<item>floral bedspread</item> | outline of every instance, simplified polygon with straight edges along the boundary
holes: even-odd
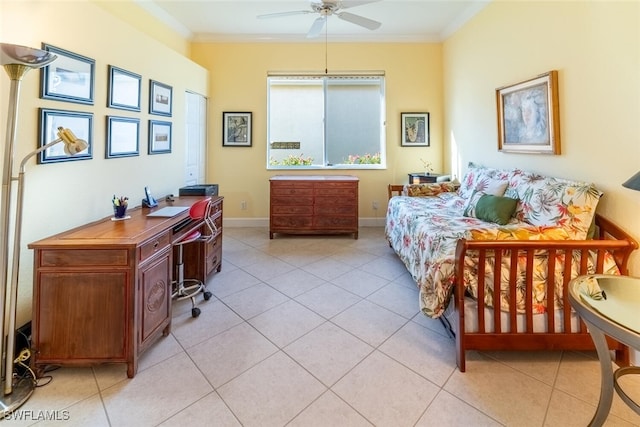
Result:
[[[474,218],[463,216],[465,201],[457,192],[444,192],[434,197],[418,197],[396,196],[389,200],[385,230],[386,237],[394,250],[406,266],[419,288],[420,294],[420,308],[425,315],[436,318],[443,314],[451,297],[454,281],[454,260],[457,241],[462,238],[477,240],[566,240],[574,237],[562,227],[532,225],[515,218],[505,225],[490,223]],[[542,254],[535,257],[534,266],[536,272],[534,282],[534,312],[546,312],[546,298],[544,282],[547,274],[546,257]],[[493,263],[488,260],[486,268],[486,281],[485,302],[492,307],[495,297],[491,288],[493,281]],[[463,280],[473,298],[477,297],[477,275],[474,276],[473,265],[477,265],[477,260],[467,257],[466,262],[472,264],[472,269]],[[517,283],[518,309],[524,313],[524,283]],[[617,274],[617,268],[612,256],[605,260],[604,274]],[[501,287],[501,308],[508,309],[508,280]],[[556,261],[556,276],[562,278],[562,259]],[[517,268],[524,271],[526,260],[521,259]],[[556,307],[562,306],[562,300],[555,300]],[[510,264],[510,257],[505,257],[503,263]],[[589,274],[595,270],[591,264]],[[561,287],[562,280],[555,280]]]

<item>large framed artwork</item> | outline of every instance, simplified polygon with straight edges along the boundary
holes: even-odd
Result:
[[[410,147],[426,147],[430,146],[429,113],[415,113],[410,112],[406,113],[401,113],[401,146]]]
[[[57,59],[49,65],[41,69],[40,90],[41,88],[41,98],[85,104],[94,105],[95,60],[57,47],[43,43],[42,45],[43,49],[57,55]]]
[[[252,112],[223,112],[223,146],[229,146],[248,147],[252,146]]]
[[[73,156],[65,152],[65,144],[56,144],[41,152],[38,158],[38,163],[42,164],[66,161],[74,161],[91,159],[93,147],[93,114],[91,113],[39,108],[40,117],[39,128],[39,148],[58,138],[57,133],[59,127],[67,128],[72,131],[77,138],[85,140],[89,145],[86,149]]]
[[[558,92],[558,74],[556,70],[551,71],[518,83],[496,89],[498,128],[498,148],[500,152],[527,153],[560,154],[560,134]]]

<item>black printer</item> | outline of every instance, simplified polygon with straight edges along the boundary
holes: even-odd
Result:
[[[200,184],[198,185],[192,185],[180,188],[179,191],[179,196],[218,196],[218,184]]]

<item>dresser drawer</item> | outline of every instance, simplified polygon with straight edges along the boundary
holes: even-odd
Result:
[[[285,196],[281,196],[271,195],[271,205],[276,206],[280,205],[281,206],[313,206],[313,196],[308,196],[298,197],[300,196],[293,197]]]
[[[335,198],[329,197],[316,197],[314,205],[317,206],[337,206],[335,205],[343,206],[347,206],[353,209],[357,204],[357,199],[350,197],[339,197]]]
[[[319,187],[315,189],[315,196],[336,197],[348,197],[353,198],[357,193],[357,188],[351,184],[346,185],[339,185],[324,187]]]
[[[140,246],[139,255],[139,261],[142,262],[152,257],[157,253],[161,252],[165,249],[169,248],[171,239],[171,235],[169,231],[160,235],[156,236],[152,239],[144,243]]]
[[[271,189],[282,188],[313,188],[314,184],[313,182],[300,180],[287,180],[283,181],[271,181]]]
[[[284,205],[280,204],[271,207],[271,215],[310,215],[313,213],[314,209],[311,204],[305,205]]]
[[[306,188],[284,187],[273,187],[271,192],[272,196],[287,196],[292,197],[309,196],[313,196],[313,188],[311,187]]]
[[[358,225],[357,219],[352,216],[324,216],[320,217],[316,217],[314,221],[314,226],[319,228],[336,229],[345,229],[350,230],[357,229]]]
[[[313,223],[313,216],[292,216],[290,215],[276,216],[275,215],[271,217],[271,227],[284,228],[290,229],[293,228],[300,228],[311,227]]]
[[[356,213],[353,206],[347,205],[339,205],[318,205],[314,206],[314,215],[335,215],[356,217]]]

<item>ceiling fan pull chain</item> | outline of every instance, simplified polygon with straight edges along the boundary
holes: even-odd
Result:
[[[325,75],[328,74],[328,20],[329,19],[325,18],[326,21],[325,26]]]

